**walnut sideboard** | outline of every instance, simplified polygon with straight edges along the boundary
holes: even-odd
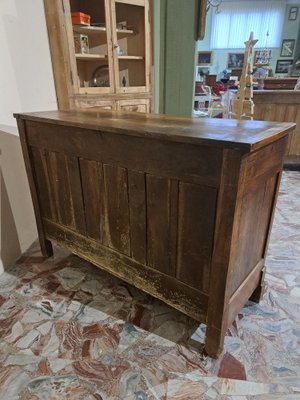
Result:
[[[241,308],[249,298],[258,301],[260,296],[265,255],[279,186],[284,154],[289,132],[294,128],[295,123],[283,123],[213,119],[202,119],[133,113],[129,114],[106,111],[95,113],[53,111],[28,114],[16,114],[25,162],[32,196],[42,252],[48,256],[52,255],[52,241],[67,248],[86,260],[156,297],[197,320],[207,324],[205,348],[209,356],[217,357],[222,350],[226,331]]]

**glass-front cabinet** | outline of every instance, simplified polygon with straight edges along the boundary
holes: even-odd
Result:
[[[150,57],[151,51],[150,16],[149,0],[44,0],[49,39],[58,98],[60,94],[67,95],[63,91],[63,86],[68,94],[69,102],[69,108],[104,108],[143,112],[149,112],[152,98],[150,81],[151,63]],[[68,82],[62,82],[63,78]]]

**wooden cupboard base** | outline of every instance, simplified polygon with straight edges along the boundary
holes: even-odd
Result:
[[[222,350],[226,331],[249,298],[258,301],[261,293],[262,272],[279,185],[288,132],[293,129],[294,124],[251,121],[182,118],[169,116],[116,113],[107,111],[97,113],[57,112],[17,115],[22,148],[31,191],[42,251],[45,256],[52,255],[51,240],[106,271],[159,299],[207,326],[205,350],[212,357],[217,357]]]

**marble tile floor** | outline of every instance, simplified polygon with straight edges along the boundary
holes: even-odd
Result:
[[[0,276],[0,400],[64,400],[196,400],[200,399],[265,400],[271,399],[290,400],[300,400],[300,172],[284,172],[282,181],[266,265],[266,281],[263,298],[259,305],[249,302],[242,310],[227,333],[224,351],[217,361],[202,354],[205,327],[150,296],[128,285],[73,255],[57,248],[54,257],[46,260],[40,254],[38,244],[33,245],[19,261]]]

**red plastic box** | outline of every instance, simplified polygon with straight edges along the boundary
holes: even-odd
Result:
[[[81,12],[73,12],[71,13],[72,23],[74,25],[90,25],[90,16]]]

